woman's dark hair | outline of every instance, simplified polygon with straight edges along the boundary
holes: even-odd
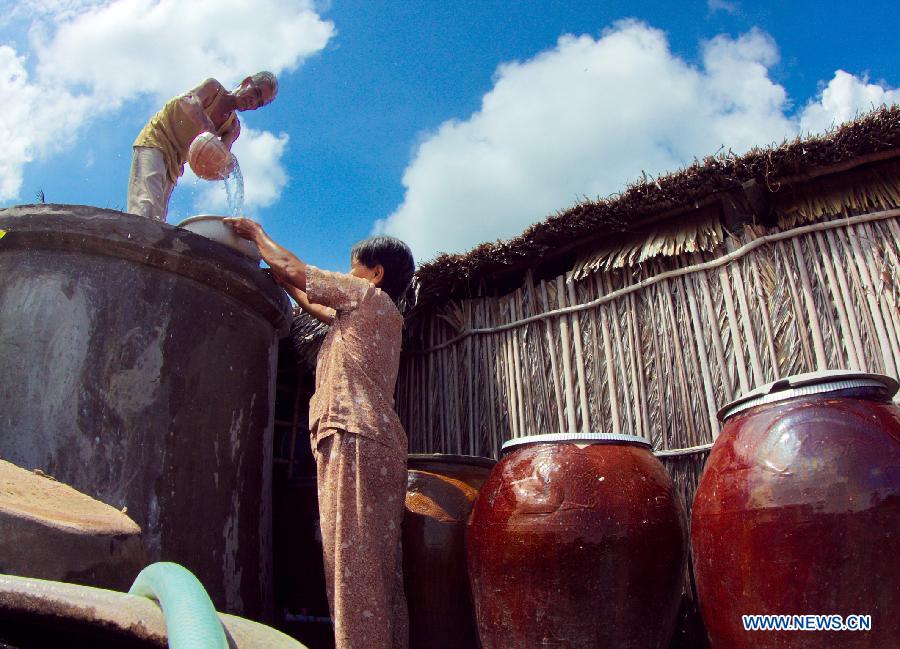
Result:
[[[408,246],[402,241],[393,237],[380,235],[368,238],[355,244],[351,251],[351,257],[369,268],[373,268],[380,263],[384,269],[384,277],[379,287],[384,290],[398,306],[403,298],[408,298],[407,293],[411,285],[415,266],[413,256]]]

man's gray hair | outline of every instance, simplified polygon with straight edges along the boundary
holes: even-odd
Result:
[[[268,71],[261,71],[251,76],[252,81],[257,85],[264,84],[268,85],[273,90],[270,98],[266,104],[270,103],[276,97],[278,90],[278,82],[276,76],[272,73]]]

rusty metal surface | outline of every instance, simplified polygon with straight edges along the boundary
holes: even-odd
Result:
[[[151,600],[118,592],[64,583],[0,575],[0,642],[19,642],[23,647],[38,646],[90,646],[92,642],[105,648],[164,648],[168,647],[165,620],[159,606]],[[302,644],[272,628],[242,618],[219,613],[232,649],[305,649]]]
[[[187,231],[136,216],[83,206],[39,205],[0,210],[0,278],[0,456],[26,469],[39,468],[89,495],[117,508],[126,507],[143,531],[148,561],[179,561],[198,576],[219,609],[264,619],[271,610],[271,454],[274,394],[278,337],[287,333],[291,315],[287,297],[258,266],[235,251]]]

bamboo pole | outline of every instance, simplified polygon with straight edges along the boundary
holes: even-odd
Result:
[[[460,420],[460,416],[462,411],[462,393],[459,383],[460,379],[459,364],[457,346],[453,346],[449,348],[449,352],[452,356],[451,364],[449,373],[451,381],[452,397],[451,411],[453,426],[448,430],[448,434],[452,433],[456,443],[456,454],[462,454],[462,425]]]
[[[863,326],[860,322],[859,315],[862,306],[854,299],[859,293],[851,290],[851,284],[853,280],[852,272],[848,276],[849,254],[842,238],[833,232],[827,230],[824,234],[831,250],[835,268],[835,273],[838,280],[846,307],[848,319],[857,353],[861,370],[866,370],[869,366],[863,333]]]
[[[413,357],[406,355],[401,361],[403,368],[404,366],[407,379],[409,397],[407,409],[407,413],[408,419],[405,423],[405,429],[411,443],[413,438],[420,439],[422,434],[418,418],[418,413],[420,405],[424,400],[420,394],[414,394],[415,389],[421,386],[421,382],[417,380],[418,368],[425,358],[419,357]]]
[[[588,312],[590,321],[592,334],[590,337],[593,355],[594,376],[591,385],[596,404],[597,404],[596,412],[598,431],[603,432],[607,431],[603,394],[601,388],[604,382],[601,382],[601,360],[598,341],[603,337],[599,323],[598,313],[599,308],[592,309]],[[594,282],[586,283],[587,289],[586,289],[589,300],[594,296]]]
[[[440,371],[443,348],[440,353],[433,355],[433,362],[429,369],[428,383],[432,397],[433,424],[430,431],[432,438],[429,452],[437,452],[442,448],[443,440],[443,412],[442,407],[443,401],[439,383]],[[432,320],[432,330],[436,329],[436,322]],[[431,339],[439,343],[436,333]]]
[[[607,383],[609,392],[610,400],[612,431],[615,434],[621,434],[622,429],[620,415],[618,407],[618,393],[616,385],[616,372],[613,359],[612,346],[608,324],[606,310],[600,307],[600,312],[601,324],[604,346],[604,354],[606,362],[607,372]],[[605,293],[602,282],[601,276],[599,274],[595,276],[595,282],[598,293],[602,295]]]
[[[416,401],[416,425],[418,429],[419,439],[425,439],[427,432],[427,426],[425,421],[426,413],[426,405],[428,394],[424,378],[424,368],[427,361],[427,357],[411,357],[411,362],[415,361],[414,370],[414,374],[419,391],[419,397]],[[423,447],[422,452],[426,451]]]
[[[433,448],[431,443],[433,435],[437,434],[436,409],[436,396],[432,392],[433,388],[432,377],[432,366],[435,361],[435,355],[430,353],[427,357],[427,368],[424,386],[428,401],[428,419],[426,426],[428,441],[426,445],[426,452],[433,452]],[[433,319],[429,322],[428,329],[428,345],[434,345],[434,340],[433,335],[434,323]]]
[[[879,270],[879,265],[886,270],[887,266],[886,262],[877,257],[878,253],[877,239],[873,234],[871,228],[872,224],[861,224],[856,227],[868,238],[870,245],[866,247],[867,254],[862,255],[867,263],[868,270],[875,293],[876,301],[881,305],[881,311],[893,356],[895,367],[900,367],[900,344],[898,344],[898,314],[897,305],[894,300],[892,292],[883,290],[883,280],[879,283],[883,271]]]
[[[677,457],[702,453],[709,451],[713,447],[713,443],[709,443],[691,447],[669,450],[654,450],[653,453],[656,457],[662,458],[669,457]]]
[[[522,407],[520,411],[523,418],[523,429],[526,435],[534,435],[540,427],[538,425],[539,414],[534,401],[534,386],[535,382],[533,361],[536,357],[529,349],[529,334],[532,325],[528,324],[515,330],[519,353],[520,374],[519,379],[522,389]],[[525,287],[521,286],[515,293],[516,317],[525,318],[525,306],[527,302],[525,298]]]
[[[439,369],[435,381],[435,385],[443,387],[438,392],[440,396],[441,408],[441,449],[447,449],[451,448],[450,441],[450,431],[452,414],[450,400],[451,395],[447,389],[447,385],[445,381],[448,365],[447,356],[450,349],[445,347],[439,356]],[[442,332],[439,334],[441,339],[445,338]]]
[[[841,335],[839,324],[835,319],[837,308],[827,301],[829,296],[827,274],[824,270],[825,263],[813,261],[811,271],[811,277],[821,292],[822,298],[822,306],[820,316],[823,321],[822,328],[823,338],[826,345],[826,350],[829,366],[842,367],[847,367],[847,363],[842,351]],[[807,242],[812,258],[816,259],[817,247],[812,237]],[[826,344],[830,342],[830,347]]]
[[[534,323],[534,327],[526,325],[527,331],[530,335],[525,341],[526,359],[531,359],[532,363],[529,367],[532,376],[527,385],[531,392],[531,407],[529,411],[533,414],[534,419],[532,427],[535,432],[548,432],[550,428],[549,420],[550,412],[549,396],[550,392],[546,382],[548,354],[545,350],[543,334],[543,327],[538,323]],[[531,271],[526,272],[525,293],[531,314],[539,312],[540,306],[537,296]],[[527,347],[530,338],[531,348]]]
[[[687,379],[686,367],[680,342],[680,336],[676,336],[673,347],[675,362],[675,368],[679,381],[676,381],[676,386],[681,386],[685,389],[676,389],[677,397],[681,402],[681,412],[684,419],[683,425],[685,430],[689,430],[689,425],[692,418],[692,411],[689,397],[685,393],[686,387],[690,385]],[[678,321],[675,311],[671,290],[662,290],[661,297],[673,328],[677,331],[677,325]]]
[[[641,434],[650,440],[650,426],[648,409],[649,395],[646,387],[645,374],[645,367],[643,361],[643,345],[638,325],[638,310],[637,299],[633,293],[627,296],[631,306],[630,313],[631,315],[630,319],[633,337],[636,342],[634,362],[638,369],[637,375],[638,379],[638,385],[641,399],[640,402],[641,426],[642,426]]]
[[[787,253],[782,250],[780,246],[776,245],[776,261],[780,252],[782,258],[783,274],[787,279],[788,288],[791,296],[791,307],[797,332],[797,336],[804,359],[804,369],[811,371],[815,366],[812,351],[808,341],[810,337],[807,332],[806,320],[803,316],[801,310],[801,301],[793,272],[786,262],[787,258]]]
[[[445,392],[442,388],[442,382],[444,363],[444,354],[446,348],[442,348],[441,353],[437,354],[435,358],[435,362],[432,368],[433,372],[430,381],[437,406],[435,411],[437,417],[435,427],[435,432],[437,436],[437,441],[433,447],[433,452],[447,448],[446,443],[445,420],[446,419],[445,402]],[[439,321],[433,321],[435,338],[439,343],[443,338],[439,332]]]
[[[897,242],[900,242],[900,228],[894,220],[887,221],[883,224],[889,231],[882,238],[885,254],[885,267],[882,272],[882,280],[885,285],[889,279],[892,285],[890,292],[892,301],[895,306],[893,319],[898,340],[900,340],[900,319],[897,308],[898,298],[896,294],[898,289],[896,277],[897,273],[900,272],[900,260],[895,249]],[[888,259],[890,262],[890,268],[888,265]]]
[[[513,439],[521,436],[518,427],[519,421],[516,400],[516,378],[513,359],[512,348],[511,334],[510,330],[504,330],[502,334],[503,338],[504,348],[505,378],[504,391],[506,395],[508,404],[508,422],[510,434]]]
[[[510,395],[507,376],[508,369],[507,344],[507,330],[501,330],[497,336],[496,363],[498,380],[497,381],[497,392],[498,398],[505,401],[505,407],[498,412],[498,441],[501,443],[513,435],[509,415],[511,408]],[[491,306],[492,322],[500,324],[502,320],[499,315],[500,298],[497,298]]]
[[[417,357],[406,355],[406,365],[411,379],[411,384],[410,388],[411,392],[417,388],[419,389],[418,398],[411,398],[410,411],[410,427],[407,432],[411,443],[413,438],[420,439],[424,438],[424,426],[421,425],[420,416],[421,418],[422,405],[425,400],[422,396],[421,390],[423,383],[421,379],[421,372],[420,368],[425,361],[425,357]]]
[[[468,406],[467,411],[468,419],[467,423],[468,433],[468,450],[470,454],[475,455],[475,415],[476,407],[474,387],[475,375],[475,369],[473,361],[474,352],[473,348],[479,339],[471,337],[467,339],[466,352],[466,383],[468,398]],[[466,327],[471,328],[473,321],[471,313],[472,309],[471,304],[466,303]]]
[[[841,332],[840,338],[844,347],[849,367],[858,371],[862,369],[854,337],[858,339],[858,327],[855,332],[851,327],[848,315],[848,310],[842,290],[836,275],[830,251],[822,233],[818,232],[813,235],[820,252],[832,299],[838,314]]]
[[[722,379],[723,396],[726,403],[734,399],[731,376],[726,359],[722,339],[722,333],[718,313],[714,306],[707,273],[703,271],[694,275],[700,288],[708,321],[715,327],[715,332],[711,337],[713,348]]]
[[[882,316],[879,303],[875,296],[875,286],[871,278],[855,233],[852,227],[848,227],[845,231],[855,258],[856,264],[870,310],[873,319],[886,373],[893,377],[897,377],[897,368],[890,345],[890,340]]]
[[[715,440],[719,432],[718,420],[716,415],[717,411],[717,406],[713,390],[713,385],[703,333],[703,327],[695,294],[689,279],[685,277],[682,279],[690,310],[700,365],[710,427],[709,428],[711,439]]]
[[[488,340],[495,343],[489,346],[485,344],[485,353],[486,365],[490,379],[488,382],[489,430],[490,450],[489,456],[494,458],[498,457],[498,419],[496,409],[495,386],[498,384],[497,369],[494,362],[496,357],[492,350],[496,348],[496,341]],[[486,304],[485,306],[485,319],[488,319]]]
[[[625,341],[621,332],[619,302],[614,302],[609,306],[612,312],[611,323],[613,336],[612,343],[614,357],[620,360],[620,369],[623,373],[627,368],[627,361],[624,347]],[[632,397],[628,385],[623,383],[622,387],[623,409],[625,415],[622,422],[626,431],[631,435],[638,425],[633,419],[634,411],[632,405]],[[610,278],[607,274],[603,278],[605,290],[609,293],[613,290]]]
[[[575,391],[571,363],[571,354],[568,323],[564,314],[559,319],[560,336],[562,344],[563,368],[565,384],[565,395],[568,432],[574,433],[578,430],[574,402]],[[558,276],[557,281],[557,299],[560,307],[565,307],[565,293],[562,276]]]
[[[585,376],[585,366],[582,342],[582,334],[579,314],[576,312],[571,315],[573,332],[576,370],[577,374],[579,400],[581,411],[581,431],[585,433],[590,432],[590,421],[587,394],[587,388]],[[576,304],[577,300],[570,272],[567,279],[569,299],[571,303]]]
[[[419,388],[421,393],[425,398],[422,399],[422,404],[420,407],[421,429],[424,436],[430,437],[432,433],[429,427],[429,421],[433,408],[430,398],[430,386],[428,378],[428,369],[430,361],[427,357],[422,360],[429,361],[421,363],[419,370]],[[422,450],[427,453],[429,450],[427,447]]]
[[[516,383],[515,387],[518,406],[518,428],[519,436],[525,436],[529,434],[526,418],[526,404],[523,386],[524,380],[521,361],[519,345],[518,334],[522,329],[511,331],[513,358],[513,366],[516,379]],[[513,319],[519,318],[521,314],[518,309],[518,291],[515,291],[510,301],[511,317]]]
[[[639,361],[639,341],[635,335],[635,329],[633,325],[633,293],[625,297],[626,304],[625,315],[625,336],[629,342],[628,347],[631,379],[634,427],[631,434],[642,435],[645,430],[644,422],[645,396],[641,388],[643,384],[639,378],[642,374],[642,370],[638,367]]]
[[[743,275],[740,269],[740,262],[735,262],[731,266],[734,283],[734,287],[738,300],[738,306],[744,331],[744,338],[747,342],[747,349],[753,371],[756,378],[753,384],[758,385],[766,383],[766,379],[759,357],[754,329],[744,287],[745,285]]]
[[[796,238],[791,241],[797,263],[801,292],[803,296],[810,325],[810,333],[812,338],[816,361],[815,369],[820,370],[827,369],[827,359],[824,346],[824,342],[821,333],[821,328],[816,309],[813,293],[806,266],[806,260],[799,242]]]
[[[497,448],[512,435],[509,417],[509,393],[506,374],[507,370],[507,362],[505,332],[500,332],[497,337],[497,346],[494,358],[497,374],[497,393],[498,399],[505,398],[507,403],[506,408],[498,411],[497,430]],[[500,323],[499,309],[501,300],[497,299],[491,305],[491,314],[492,322]]]
[[[416,413],[416,409],[423,399],[416,398],[414,393],[415,387],[415,372],[417,363],[416,360],[410,360],[405,364],[406,392],[406,406],[405,410],[407,419],[405,423],[409,439],[411,440],[414,435],[419,436],[419,431],[413,432],[417,424]]]
[[[685,371],[690,373],[688,380],[682,387],[688,405],[688,409],[685,414],[687,419],[686,423],[685,438],[694,443],[699,441],[698,431],[699,427],[693,406],[697,402],[694,398],[696,391],[688,391],[687,387],[704,381],[702,372],[698,362],[699,353],[696,349],[695,338],[690,335],[692,328],[690,322],[690,305],[685,306],[684,291],[678,291],[678,308],[674,307],[675,300],[670,298],[677,317],[681,314],[687,312],[688,322],[685,322],[685,329],[680,328],[682,321],[678,320],[679,330],[684,332],[683,336],[679,336],[686,344],[689,349],[683,350],[685,359]],[[710,430],[708,436],[703,434],[704,441],[711,438],[714,431]],[[673,280],[673,286],[677,284],[677,280]],[[680,278],[683,285],[685,277]],[[684,443],[678,440],[679,445]]]
[[[567,430],[564,416],[564,410],[562,394],[555,342],[553,329],[552,320],[545,320],[548,350],[550,357],[555,399],[557,410],[558,432],[564,432]],[[541,295],[543,306],[545,311],[549,311],[549,302],[547,293],[546,282],[541,281]]]
[[[398,415],[401,417],[401,423],[411,441],[414,431],[411,416],[411,411],[414,405],[410,389],[411,384],[410,377],[411,371],[415,365],[406,364],[401,366],[402,396],[402,402],[397,404]]]
[[[879,353],[877,328],[865,294],[866,290],[858,269],[849,239],[841,231],[834,231],[834,236],[843,254],[844,263],[843,268],[847,275],[850,286],[850,294],[855,306],[855,310],[860,320],[861,343],[864,349],[864,358],[870,372],[885,372],[884,362],[878,362]]]
[[[667,316],[661,293],[656,287],[650,293],[653,301],[652,310],[655,331],[659,334],[658,338],[660,353],[662,360],[658,381],[660,396],[660,441],[658,447],[670,448],[669,437],[672,428],[678,426],[677,418],[682,409],[678,402],[679,394],[673,380],[672,375],[675,370],[674,355],[670,343],[672,324]]]
[[[528,379],[525,383],[526,413],[530,435],[546,431],[544,403],[544,392],[541,388],[544,380],[545,368],[545,357],[541,355],[542,347],[541,329],[539,323],[534,323],[521,328],[521,347],[523,355],[523,363]],[[532,299],[532,280],[530,270],[527,274],[527,283],[520,295],[519,310],[520,316],[531,315],[537,312],[536,304]]]
[[[750,384],[745,364],[742,350],[743,342],[738,325],[737,316],[731,294],[731,287],[727,272],[724,267],[719,267],[718,271],[720,283],[721,284],[728,323],[732,336],[732,349],[736,364],[741,391],[743,393],[750,391]]]
[[[652,302],[652,294],[648,300],[649,304],[648,309],[650,338],[653,351],[653,364],[655,371],[655,379],[652,383],[656,390],[657,396],[656,402],[658,427],[654,430],[658,433],[658,439],[664,438],[665,433],[664,424],[667,420],[664,410],[669,400],[666,397],[664,388],[665,384],[664,367],[668,367],[668,359],[663,362],[660,350],[659,334],[665,330],[658,326],[655,317],[656,310]],[[654,446],[658,446],[657,441],[653,441]],[[652,433],[649,439],[653,440]]]
[[[475,337],[474,357],[477,369],[473,373],[478,379],[476,386],[476,408],[474,417],[476,429],[475,444],[472,449],[472,455],[489,455],[481,449],[488,449],[490,442],[490,414],[485,406],[485,399],[491,384],[491,377],[485,355],[485,348],[490,341],[486,338],[480,337]],[[473,313],[473,326],[479,326],[483,321],[481,317],[482,299],[475,306]]]
[[[751,273],[756,286],[755,294],[761,311],[764,335],[766,339],[767,349],[770,358],[772,371],[772,380],[779,380],[781,376],[779,361],[775,346],[775,336],[772,329],[772,317],[767,302],[767,292],[763,290],[761,275],[755,255],[748,255],[751,269]]]

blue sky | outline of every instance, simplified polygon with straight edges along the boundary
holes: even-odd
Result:
[[[669,172],[724,147],[738,153],[803,133],[817,133],[875,105],[900,101],[895,2],[759,2],[715,0],[672,2],[437,2],[234,0],[177,2],[173,0],[35,0],[0,3],[0,180],[0,207],[33,202],[39,189],[52,202],[123,208],[132,141],[144,122],[168,99],[212,75],[228,85],[261,68],[280,75],[280,94],[272,106],[240,116],[246,126],[234,149],[244,171],[247,214],[259,219],[275,238],[315,265],[345,270],[351,244],[377,230],[409,240],[419,261],[441,251],[462,252],[482,241],[508,237],[581,199],[612,195],[641,175]],[[200,213],[225,213],[225,188],[185,175],[172,198],[169,223]]]

